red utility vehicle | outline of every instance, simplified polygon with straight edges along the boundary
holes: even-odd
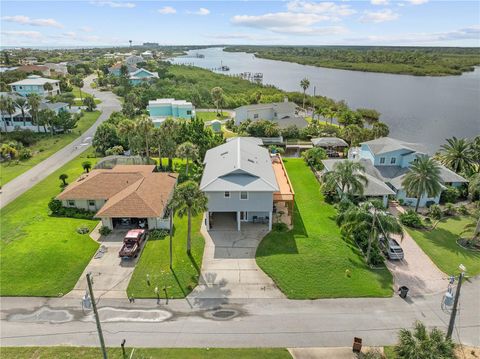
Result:
[[[137,256],[141,248],[141,243],[145,240],[146,236],[146,231],[143,229],[135,229],[129,231],[125,237],[123,243],[123,245],[119,253],[119,257],[126,258],[132,258]]]

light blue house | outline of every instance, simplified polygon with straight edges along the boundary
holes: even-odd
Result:
[[[114,76],[120,76],[121,74],[121,67],[124,65],[120,62],[119,62],[115,64],[108,69],[109,73],[110,74]],[[136,66],[127,64],[126,66],[127,68],[128,73],[130,74],[138,70]]]
[[[141,68],[129,74],[129,80],[132,85],[138,85],[147,82],[151,81],[153,79],[158,79],[159,77],[157,72],[151,72],[143,68]]]
[[[192,119],[195,115],[195,109],[192,103],[184,100],[176,100],[172,98],[163,98],[165,99],[150,100],[147,109],[151,119],[156,127],[160,126],[160,125],[165,119],[169,117],[185,119]]]
[[[414,206],[416,203],[417,199],[408,196],[402,184],[405,174],[409,172],[410,164],[415,161],[417,157],[424,156],[428,156],[426,148],[422,145],[417,143],[411,143],[387,137],[361,143],[360,147],[349,150],[349,160],[358,161],[364,165],[367,178],[369,181],[363,194],[368,197],[380,195],[369,192],[369,185],[375,185],[380,189],[382,183],[387,186],[398,200],[402,200],[405,204]],[[448,186],[458,187],[469,181],[440,164],[440,174],[443,187]],[[432,203],[439,204],[440,196],[432,197],[428,197],[426,193],[420,200],[420,208]],[[332,170],[337,162],[342,160],[323,160],[326,171]],[[388,194],[385,187],[385,194],[381,196],[386,204]]]
[[[30,94],[37,94],[42,97],[52,96],[60,94],[59,80],[50,79],[46,78],[36,75],[29,75],[26,79],[14,82],[9,84],[13,92],[25,97]],[[50,84],[52,88],[50,91],[45,88],[46,84]]]

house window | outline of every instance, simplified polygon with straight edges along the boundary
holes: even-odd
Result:
[[[186,111],[187,115],[191,115],[192,113],[192,111],[190,110],[188,110]]]
[[[71,200],[69,200],[68,199],[67,204],[69,207],[74,207],[75,205],[75,201]]]
[[[277,112],[274,112],[274,117],[277,117]]]
[[[95,201],[93,200],[88,200],[88,206],[95,206]]]
[[[259,117],[259,115],[258,114],[254,114],[253,118],[256,119],[260,118]]]
[[[390,164],[395,164],[396,162],[396,158],[394,157],[392,158],[391,159]]]
[[[240,200],[248,200],[248,192],[243,191],[241,192],[240,193]]]
[[[230,198],[230,192],[229,191],[225,191],[224,194],[224,198]]]
[[[385,162],[385,157],[381,157],[380,160],[380,164],[384,164]]]

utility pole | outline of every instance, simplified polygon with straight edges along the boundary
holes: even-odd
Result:
[[[464,277],[465,267],[462,265],[460,265],[461,272],[459,276],[459,279],[455,294],[454,303],[450,317],[450,319],[447,333],[446,337],[449,339],[451,338],[453,331],[456,317],[458,304],[459,300],[461,287],[463,278]]]
[[[86,277],[87,279],[88,287],[95,317],[97,329],[99,337],[101,347],[104,359],[107,359],[107,354],[104,340],[100,321],[92,288],[92,284],[91,280],[90,273],[87,273]]]

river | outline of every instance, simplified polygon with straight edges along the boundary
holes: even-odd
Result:
[[[257,58],[252,54],[237,52],[224,52],[220,47],[189,51],[187,56],[174,58],[171,62],[181,64],[192,64],[199,67],[210,69],[219,67],[223,64],[231,69],[224,74],[238,74],[242,72],[263,72],[263,84],[270,84],[287,91],[302,91],[299,85],[301,78],[309,78],[311,85],[307,92],[313,95],[313,87],[316,86],[316,94],[326,96],[338,100],[344,100],[353,108],[363,107],[376,109],[382,114],[381,120],[390,126],[390,136],[408,141],[424,143],[432,153],[449,137],[470,137],[480,134],[480,67],[461,76],[427,77],[353,71],[316,67],[280,61]],[[193,57],[196,54],[204,54],[204,58]]]

